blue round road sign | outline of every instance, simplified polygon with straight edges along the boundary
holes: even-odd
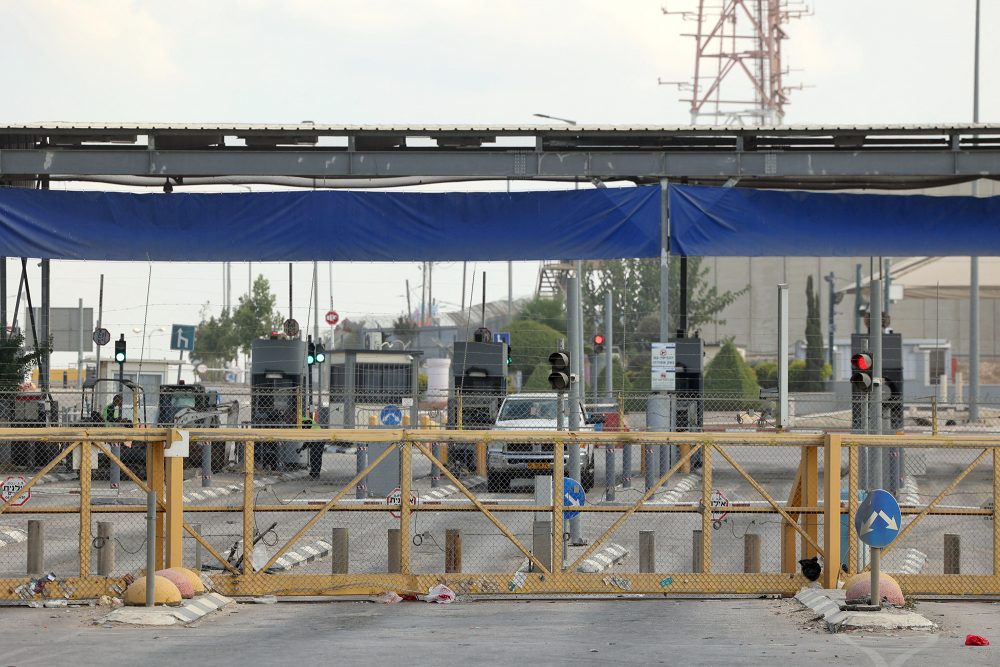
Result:
[[[897,501],[888,491],[877,489],[870,492],[858,508],[855,517],[855,529],[860,539],[871,547],[880,548],[887,546],[895,539],[899,532],[901,523],[901,512]]]
[[[567,477],[564,480],[564,506],[569,507],[580,507],[586,505],[585,492],[581,484],[575,480]],[[564,512],[564,519],[568,520],[580,515],[579,511],[568,510]]]
[[[399,426],[402,422],[402,411],[397,405],[387,405],[380,410],[379,420],[382,425],[387,426]]]

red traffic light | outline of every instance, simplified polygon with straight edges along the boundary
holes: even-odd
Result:
[[[593,343],[596,345],[603,345],[606,341],[605,335],[597,334],[593,338]]]
[[[873,384],[872,372],[873,368],[873,360],[871,355],[865,351],[861,353],[855,354],[851,357],[852,374],[850,380],[854,390],[865,393],[871,391]]]
[[[862,371],[871,371],[873,367],[873,363],[871,355],[867,353],[859,353],[852,356],[851,361],[852,369]]]

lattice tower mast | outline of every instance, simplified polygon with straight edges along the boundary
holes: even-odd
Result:
[[[691,124],[781,125],[783,121],[785,105],[790,91],[802,86],[786,86],[782,80],[788,71],[782,63],[781,42],[788,37],[783,27],[792,19],[808,14],[808,8],[794,0],[697,0],[697,11],[661,9],[665,15],[681,15],[683,20],[696,22],[695,33],[681,33],[695,40],[694,74],[691,81],[683,82],[660,81],[661,84],[676,85],[682,90],[691,92],[691,97],[682,101],[690,102]]]

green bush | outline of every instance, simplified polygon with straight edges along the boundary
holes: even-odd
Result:
[[[788,381],[789,391],[796,392],[820,392],[826,389],[825,381],[829,379],[832,375],[832,368],[828,363],[824,363],[820,370],[820,377],[818,381],[808,367],[806,360],[794,360],[789,365],[789,379]]]
[[[778,384],[778,365],[776,362],[764,361],[760,361],[753,365],[753,369],[756,375],[758,383],[762,388],[777,388]]]
[[[726,410],[736,407],[746,407],[740,399],[756,402],[759,398],[759,387],[756,373],[740,355],[731,339],[725,343],[718,354],[708,364],[705,375],[706,410]],[[719,396],[717,400],[711,399]]]

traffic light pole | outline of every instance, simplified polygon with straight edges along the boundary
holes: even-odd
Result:
[[[571,368],[575,373],[571,373],[569,390],[568,413],[568,424],[570,432],[579,432],[581,427],[579,406],[582,402],[583,391],[582,376],[582,363],[577,365],[578,360],[582,360],[582,350],[583,346],[580,316],[580,274],[578,273],[569,279],[568,290],[568,320]],[[574,442],[569,445],[568,476],[577,482],[581,482],[581,470],[580,447]],[[569,520],[570,543],[576,545],[584,543],[581,536],[580,519],[579,515]],[[553,491],[561,496],[562,488]],[[572,378],[574,374],[579,378],[574,382]]]
[[[870,291],[871,307],[871,324],[870,331],[872,355],[874,363],[873,376],[873,390],[870,395],[872,403],[870,412],[873,425],[872,434],[881,435],[883,418],[882,403],[883,362],[882,353],[882,287],[881,280],[875,278],[871,283]],[[882,488],[884,455],[882,448],[870,448],[869,459],[869,465],[871,477],[871,488]]]

